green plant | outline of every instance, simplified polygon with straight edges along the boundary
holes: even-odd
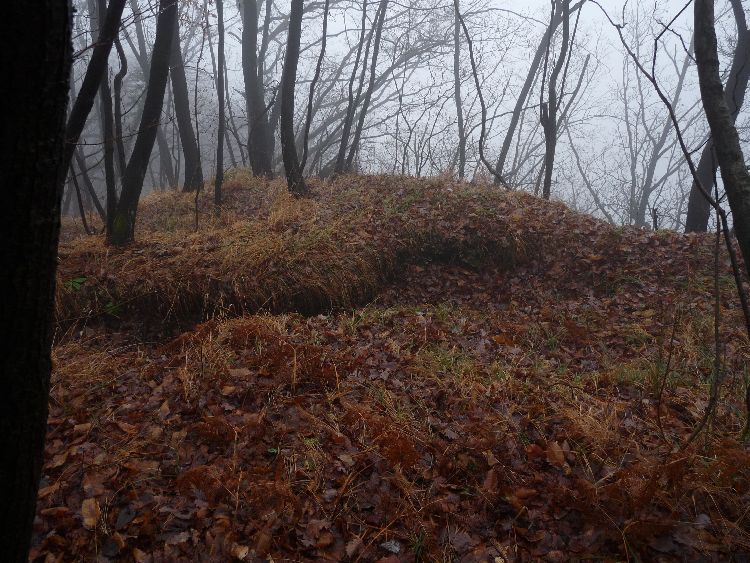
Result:
[[[117,303],[113,301],[109,301],[104,308],[105,313],[111,316],[116,317],[120,317],[123,311],[123,307],[121,303]]]
[[[69,290],[73,291],[77,291],[81,289],[81,288],[87,280],[87,277],[79,277],[73,278],[64,282],[64,287]]]

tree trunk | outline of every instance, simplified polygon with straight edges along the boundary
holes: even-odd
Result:
[[[135,222],[138,204],[160,120],[169,71],[170,52],[173,39],[174,27],[177,20],[177,0],[160,0],[155,39],[145,100],[137,137],[123,177],[121,197],[115,215],[110,242],[115,245],[125,245],[134,239]]]
[[[313,117],[313,109],[315,89],[321,73],[322,64],[325,56],[327,37],[328,20],[330,0],[325,0],[322,30],[322,42],[314,76],[310,85],[305,125],[302,144],[303,148],[303,152],[302,161],[300,165],[301,172],[303,173],[308,159],[308,146],[310,129]]]
[[[542,125],[545,138],[545,168],[542,195],[544,199],[549,199],[551,194],[551,185],[556,151],[558,127],[557,117],[558,105],[557,80],[565,62],[569,46],[570,36],[569,24],[570,20],[570,0],[562,0],[562,18],[563,30],[559,56],[550,77],[548,85],[548,105],[541,104]]]
[[[120,176],[124,175],[126,164],[126,156],[123,135],[122,108],[122,82],[128,71],[127,58],[122,47],[120,40],[116,37],[115,44],[120,64],[120,68],[113,81],[114,104],[114,117],[115,139],[117,154],[117,160]]]
[[[738,34],[730,72],[726,86],[726,100],[734,122],[743,104],[750,77],[750,31],[747,26],[744,9],[741,0],[731,0]],[[706,232],[711,210],[710,204],[702,194],[697,184],[693,183],[690,192],[686,221],[685,232]],[[701,154],[697,170],[701,183],[706,187],[711,187],[718,165],[714,150],[713,140],[709,139]]]
[[[372,59],[370,67],[370,77],[356,129],[346,162],[346,171],[351,171],[355,154],[358,152],[365,119],[368,111],[374,89],[376,74],[376,69],[379,52],[382,33],[388,0],[381,0],[378,11],[379,17],[374,21],[375,29],[375,34]]]
[[[694,7],[695,50],[702,102],[715,144],[716,155],[725,189],[733,215],[735,233],[744,258],[746,271],[750,268],[750,176],[746,167],[732,113],[726,99],[721,79],[716,37],[713,0],[695,0]]]
[[[494,183],[501,184],[500,178],[503,176],[505,165],[512,143],[514,135],[524,109],[529,92],[533,84],[541,62],[544,55],[547,49],[547,44],[557,28],[562,21],[562,13],[559,7],[555,11],[543,38],[538,47],[533,59],[512,114],[510,123],[506,132],[498,159],[495,167],[496,173]],[[570,10],[571,13],[579,9],[585,0],[577,2]]]
[[[272,177],[272,160],[271,139],[264,96],[263,85],[258,74],[257,40],[258,32],[258,17],[256,0],[243,0],[244,12],[244,21],[242,35],[242,64],[246,95],[248,123],[248,152],[253,173],[258,176]]]
[[[303,0],[292,0],[290,13],[288,37],[281,86],[280,133],[283,160],[287,179],[288,188],[295,196],[303,196],[307,190],[303,179],[295,142],[294,127],[295,92],[296,74],[300,52],[301,28],[303,13]]]
[[[203,183],[201,160],[190,113],[189,97],[186,77],[180,42],[179,22],[175,26],[170,58],[170,73],[176,118],[185,164],[185,172],[183,192],[192,192],[199,189]]]
[[[454,9],[454,58],[453,62],[454,80],[454,98],[456,107],[458,134],[458,175],[459,179],[464,179],[465,174],[466,152],[466,138],[461,95],[460,60],[460,20],[458,12]]]
[[[335,174],[341,173],[345,170],[346,150],[351,127],[355,111],[354,85],[356,78],[356,73],[359,63],[364,42],[366,27],[367,0],[364,0],[362,8],[361,28],[357,51],[351,75],[348,84],[348,97],[347,110],[344,119],[339,149],[334,169]]]
[[[135,14],[139,14],[134,20],[139,50],[136,57],[145,77],[150,74],[150,66],[148,60],[148,55],[142,21],[139,9],[138,0],[130,0],[131,11]],[[169,186],[176,186],[178,182],[176,178],[170,153],[169,144],[164,133],[162,126],[157,129],[157,136],[158,152],[160,161],[161,169],[166,176],[166,180]],[[163,188],[163,181],[160,186]]]
[[[103,142],[103,157],[105,173],[106,199],[106,207],[105,228],[106,232],[110,232],[117,201],[115,170],[115,148],[114,139],[115,133],[112,96],[107,71],[101,79],[99,91],[100,108]],[[95,7],[90,1],[90,7],[96,10],[96,22],[101,21],[106,12],[106,0],[97,0]],[[97,42],[105,41],[106,37],[102,37],[100,28]],[[92,16],[92,22],[95,21]]]
[[[118,33],[125,0],[111,0],[99,34],[99,39],[93,50],[82,84],[67,120],[66,133],[66,144],[64,158],[65,165],[69,166],[77,143],[93,105],[99,86],[105,75],[108,68],[108,59],[114,40]]]
[[[4,216],[0,222],[1,260],[4,270],[0,303],[0,337],[7,350],[0,361],[3,390],[1,394],[0,447],[0,560],[11,563],[27,561],[43,459],[51,365],[52,320],[55,290],[55,275],[60,219],[60,202],[67,170],[65,125],[72,54],[71,38],[72,12],[70,1],[38,2],[32,9],[24,2],[11,2],[4,6],[4,47],[0,52],[0,65],[4,73],[0,88],[0,95],[7,110],[0,121],[0,165],[4,186],[0,193],[0,207]]]
[[[224,172],[223,149],[225,129],[225,76],[224,72],[225,66],[224,24],[223,9],[223,0],[216,0],[217,15],[218,21],[218,69],[217,92],[219,109],[217,139],[216,171],[215,178],[214,202],[217,207],[221,205],[222,197],[222,188]]]
[[[106,222],[106,212],[104,208],[101,204],[97,194],[94,188],[93,183],[89,174],[89,168],[86,162],[86,158],[81,147],[76,147],[74,154],[76,162],[81,172],[82,179],[86,190],[85,194],[96,209],[103,223]]]

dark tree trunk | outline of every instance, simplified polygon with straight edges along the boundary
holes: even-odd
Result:
[[[93,183],[89,174],[89,168],[86,162],[86,158],[81,147],[77,147],[74,152],[76,162],[80,170],[82,179],[86,190],[85,194],[88,200],[96,209],[103,223],[106,222],[106,212],[103,206],[102,206],[94,188]]]
[[[4,270],[0,303],[0,337],[7,351],[0,361],[2,387],[0,405],[0,561],[12,563],[27,561],[44,450],[51,365],[50,354],[61,197],[67,170],[65,155],[65,125],[72,52],[71,42],[72,12],[70,1],[38,2],[33,8],[22,2],[12,2],[3,6],[4,28],[0,64],[4,74],[0,87],[0,97],[8,109],[0,122],[0,166],[4,187],[0,192],[0,206],[3,216],[0,222],[1,260]]]
[[[169,144],[164,133],[163,127],[159,126],[157,130],[157,141],[161,170],[166,176],[166,182],[171,186],[177,186],[177,181],[171,156]],[[134,20],[138,45],[138,51],[137,58],[141,67],[144,76],[150,76],[150,66],[148,60],[148,55],[142,21],[138,4],[138,0],[130,0],[131,8],[134,14],[139,14]],[[161,187],[164,187],[163,182],[161,182]]]
[[[106,206],[105,229],[107,233],[111,232],[111,226],[115,211],[117,200],[115,170],[115,149],[114,138],[115,134],[112,95],[106,71],[100,83],[99,95],[101,107],[100,116],[101,114],[103,140],[106,195]],[[96,11],[98,21],[106,12],[106,0],[97,0]],[[98,43],[105,40],[99,33]]]
[[[225,58],[224,32],[223,0],[216,0],[218,24],[218,69],[217,92],[219,111],[217,137],[216,171],[215,179],[214,202],[217,207],[221,205],[222,199],[222,189],[224,170],[223,148],[225,131]]]
[[[137,137],[123,177],[122,191],[115,215],[111,236],[109,240],[114,245],[125,245],[134,239],[135,222],[138,204],[160,120],[169,72],[169,61],[174,29],[177,19],[177,0],[160,0],[159,5],[160,9],[156,27],[156,36],[153,50],[146,96]]]
[[[244,21],[242,35],[242,65],[246,96],[248,123],[248,152],[253,173],[258,176],[272,177],[272,143],[264,97],[263,85],[260,79],[258,71],[257,41],[258,35],[258,16],[256,0],[243,0],[244,12]]]
[[[693,182],[689,196],[686,220],[685,232],[706,232],[708,228],[708,223],[712,208],[710,203],[700,191],[697,183]],[[701,183],[704,187],[709,188],[713,185],[713,181],[718,165],[714,151],[714,145],[712,139],[709,139],[702,151],[696,171]]]
[[[545,138],[545,145],[544,176],[542,193],[543,199],[549,199],[551,194],[551,187],[556,151],[558,127],[557,114],[558,108],[557,80],[565,62],[570,40],[569,26],[570,14],[570,0],[562,0],[562,18],[563,30],[559,56],[549,79],[547,104],[540,104],[540,116]]]
[[[120,40],[116,37],[115,44],[120,64],[120,68],[113,81],[114,104],[114,117],[115,139],[117,154],[117,160],[120,176],[124,175],[126,164],[126,156],[123,135],[122,110],[122,82],[128,71],[127,58],[122,47]]]
[[[695,0],[694,8],[695,50],[702,102],[714,141],[716,154],[733,217],[735,233],[745,261],[746,270],[750,270],[750,175],[747,170],[731,110],[727,102],[721,79],[716,37],[713,0]]]
[[[750,30],[748,30],[744,9],[741,0],[731,0],[738,35],[729,76],[726,85],[726,103],[730,109],[733,120],[735,121],[742,107],[750,78]],[[689,198],[686,222],[686,232],[706,232],[711,210],[711,205],[701,192],[697,184],[693,183]],[[706,187],[711,187],[718,165],[714,150],[713,140],[709,139],[701,154],[697,170],[701,183]]]
[[[289,190],[296,196],[304,195],[307,190],[304,182],[296,148],[294,129],[295,90],[296,73],[300,51],[301,27],[303,12],[303,0],[292,0],[290,13],[288,37],[283,71],[281,81],[280,135],[282,150],[282,154]]]
[[[72,189],[69,180],[66,184],[65,191],[63,199],[61,215],[64,216],[69,216],[70,212],[70,206],[72,201],[72,197],[73,187]]]
[[[179,27],[179,22],[175,27],[170,59],[170,72],[175,112],[185,163],[185,174],[183,192],[190,192],[200,189],[203,183],[201,160],[196,138],[191,119],[188,89],[180,42]]]
[[[102,108],[103,128],[103,140],[106,195],[106,211],[105,228],[107,232],[111,232],[112,224],[117,204],[117,193],[116,188],[115,165],[114,122],[112,100],[110,88],[107,80],[103,80],[100,89],[100,96]]]
[[[114,40],[118,33],[125,0],[111,0],[102,25],[97,43],[93,50],[82,84],[67,121],[66,132],[66,144],[64,158],[65,165],[69,166],[76,145],[94,103],[98,89],[108,69],[108,60]]]

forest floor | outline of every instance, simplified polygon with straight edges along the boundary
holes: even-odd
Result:
[[[118,251],[66,224],[60,254],[56,344],[46,457],[31,559],[38,561],[537,561],[584,559],[643,561],[750,560],[750,454],[741,441],[749,344],[724,253],[719,258],[721,387],[718,408],[696,439],[687,441],[707,409],[714,358],[714,237],[614,227],[531,196],[447,181],[358,176],[314,183],[312,199],[290,199],[281,182],[260,182],[237,172],[228,181],[226,206],[220,218],[212,214],[209,196],[199,198],[199,229],[194,228],[193,196],[170,193],[151,196],[142,203],[136,244]]]

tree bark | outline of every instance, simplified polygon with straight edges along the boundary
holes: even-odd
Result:
[[[303,196],[307,191],[299,161],[296,147],[294,131],[295,89],[296,74],[300,52],[301,28],[303,13],[303,0],[292,0],[290,13],[288,37],[281,86],[280,133],[283,160],[287,179],[288,189],[296,196]]]
[[[153,50],[146,96],[137,137],[123,177],[121,197],[115,215],[110,241],[113,245],[123,245],[133,241],[138,204],[160,120],[169,72],[170,53],[177,16],[176,0],[160,0],[159,5],[160,9],[156,27],[156,36]]]
[[[201,159],[191,118],[188,89],[183,58],[181,50],[179,30],[179,21],[175,26],[170,58],[170,73],[174,105],[180,140],[184,157],[185,167],[185,174],[183,188],[183,192],[192,192],[199,189],[203,183]]]
[[[78,140],[94,103],[99,86],[107,71],[109,55],[115,38],[118,33],[125,0],[111,0],[100,31],[97,43],[93,50],[82,84],[67,120],[66,133],[66,144],[64,158],[64,163],[69,166]]]
[[[72,9],[69,1],[47,1],[30,8],[26,3],[12,2],[4,6],[4,46],[0,53],[0,65],[4,73],[0,88],[0,96],[7,109],[0,121],[0,165],[4,186],[0,193],[0,206],[3,216],[0,222],[0,259],[4,269],[0,307],[0,338],[10,352],[3,354],[0,363],[2,387],[0,405],[0,561],[27,562],[43,459],[51,365],[52,319],[55,290],[55,275],[60,219],[60,202],[69,161],[65,161],[66,117],[70,69],[72,62]]]
[[[244,21],[242,35],[242,63],[246,97],[248,124],[248,152],[253,173],[258,176],[267,177],[272,177],[272,161],[271,138],[264,97],[263,85],[258,73],[257,38],[258,40],[258,14],[256,0],[243,0],[244,12]]]
[[[139,15],[134,20],[138,45],[138,53],[136,57],[145,77],[150,74],[150,67],[148,59],[148,55],[138,1],[139,0],[130,0],[130,4],[132,12]],[[157,140],[161,169],[166,176],[167,183],[171,186],[177,186],[177,181],[170,152],[169,144],[164,133],[163,127],[160,126],[157,130]]]
[[[557,119],[558,105],[557,80],[565,62],[570,40],[570,0],[561,0],[562,8],[562,20],[563,30],[559,56],[549,79],[547,104],[540,104],[541,123],[544,131],[545,145],[544,176],[542,193],[543,199],[549,199],[551,194],[551,187],[557,142],[558,124]],[[547,39],[552,39],[550,34]]]
[[[120,40],[116,37],[115,44],[120,64],[120,68],[113,81],[114,104],[114,117],[115,139],[117,154],[117,160],[120,176],[124,175],[126,164],[126,156],[123,135],[122,108],[122,82],[128,71],[127,58],[122,47]]]
[[[750,269],[750,175],[747,170],[731,110],[727,102],[721,79],[716,36],[713,0],[695,0],[694,7],[695,51],[702,102],[714,141],[717,160],[720,166],[722,179],[732,212],[735,232],[745,263],[746,272]]]
[[[726,85],[726,101],[734,122],[742,107],[750,78],[750,30],[748,30],[744,9],[741,0],[731,0],[737,31],[737,40],[729,76]],[[685,232],[707,232],[709,217],[712,209],[710,204],[703,195],[697,184],[693,182],[689,197]],[[703,186],[708,187],[712,185],[718,164],[714,150],[713,140],[709,139],[701,154],[697,170],[698,175]]]
[[[115,132],[113,109],[112,94],[109,84],[107,68],[102,78],[99,89],[100,113],[103,142],[103,157],[105,177],[106,199],[106,205],[105,228],[106,232],[110,232],[116,206],[117,199],[115,169],[115,146],[114,142]],[[106,0],[96,0],[96,4],[91,0],[89,4],[92,15],[92,32],[94,23],[101,21],[106,12]],[[103,37],[99,28],[97,42],[105,41],[107,37]],[[96,20],[93,16],[94,10],[96,14]]]
[[[214,195],[214,203],[217,207],[221,205],[222,199],[222,190],[224,171],[223,149],[225,129],[225,59],[223,0],[216,0],[217,16],[218,22],[218,70],[217,93],[219,108],[217,139],[216,168]]]
[[[454,99],[456,108],[458,135],[458,175],[459,179],[464,179],[465,174],[466,152],[466,137],[462,103],[460,71],[460,34],[461,30],[459,13],[454,9],[454,58],[453,62],[454,80]]]

